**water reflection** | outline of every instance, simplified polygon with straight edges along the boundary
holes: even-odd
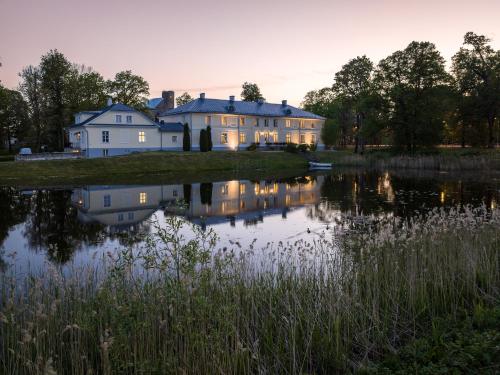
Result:
[[[112,243],[114,247],[139,243],[143,235],[151,230],[148,219],[155,213],[182,215],[202,227],[213,226],[228,239],[258,237],[264,240],[277,241],[305,236],[307,227],[314,234],[343,215],[387,215],[410,216],[419,211],[435,207],[469,203],[482,204],[495,208],[499,199],[499,182],[493,180],[479,181],[473,178],[463,181],[460,177],[446,176],[428,178],[362,171],[324,175],[309,175],[281,180],[240,180],[182,184],[155,185],[87,186],[70,189],[45,189],[24,191],[11,187],[0,187],[0,248],[5,252],[26,251],[25,257],[35,254],[41,254],[54,262],[64,263],[71,259],[74,253],[86,249],[109,249]],[[3,263],[0,251],[0,268]]]

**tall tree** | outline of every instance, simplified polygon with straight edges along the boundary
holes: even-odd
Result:
[[[56,50],[50,50],[46,55],[42,56],[40,65],[41,83],[44,99],[44,106],[43,110],[49,136],[48,142],[51,149],[63,151],[65,140],[65,125],[67,124],[69,116],[66,110],[65,98],[66,94],[66,85],[68,77],[71,72],[71,64],[62,53]]]
[[[0,86],[0,138],[7,146],[9,152],[12,152],[12,146],[15,141],[23,142],[26,138],[29,128],[28,106],[20,92],[6,89]]]
[[[343,66],[341,70],[335,74],[335,80],[332,89],[336,96],[342,100],[353,112],[353,116],[355,119],[355,126],[354,130],[355,140],[355,147],[354,152],[363,151],[364,147],[363,133],[362,126],[367,114],[365,108],[362,104],[365,100],[367,96],[371,95],[372,89],[372,81],[373,63],[365,56],[361,56],[353,59]]]
[[[488,139],[487,143],[489,147],[494,147],[494,135],[493,130],[496,118],[500,110],[500,50],[495,51],[490,45],[490,39],[482,35],[478,35],[472,32],[467,32],[464,37],[464,47],[461,47],[458,53],[453,56],[452,61],[452,71],[456,80],[458,89],[466,98],[462,104],[461,111],[465,115],[462,121],[470,121],[472,113],[467,109],[474,108],[477,115],[487,122],[488,130]]]
[[[105,106],[108,96],[106,82],[102,76],[88,67],[74,64],[68,77],[67,86],[67,94],[65,99],[68,107],[71,114],[79,112],[83,110],[98,109]]]
[[[209,125],[206,130],[207,132],[207,151],[212,151],[213,145],[212,137],[211,126]]]
[[[242,86],[242,88],[241,97],[243,101],[254,102],[256,102],[260,100],[265,100],[265,98],[263,97],[257,84],[248,82],[244,82]]]
[[[184,92],[183,94],[176,98],[176,105],[179,106],[186,104],[194,100],[193,99],[187,92]]]
[[[145,110],[146,108],[145,103],[147,102],[149,93],[149,83],[140,76],[132,74],[130,70],[123,71],[116,74],[114,80],[107,82],[108,90],[112,96],[113,100],[130,106],[139,110]]]
[[[191,142],[189,126],[186,122],[183,127],[183,151],[190,151],[191,149]]]
[[[207,131],[206,129],[202,129],[200,130],[199,141],[200,152],[205,152],[209,151],[208,148],[208,140]]]
[[[42,117],[42,109],[44,106],[44,98],[41,86],[41,75],[39,67],[28,66],[22,70],[22,71],[19,75],[21,79],[19,90],[23,95],[27,102],[32,126],[33,144],[35,151],[40,151],[40,147],[44,136],[45,128],[45,124]]]
[[[412,152],[420,145],[431,145],[439,143],[446,111],[448,110],[445,99],[449,93],[449,77],[444,68],[445,61],[432,43],[428,42],[412,42],[403,51],[397,51],[379,63],[376,73],[375,82],[386,103],[388,114],[388,124],[394,137],[393,141],[396,146],[406,146],[407,150]]]

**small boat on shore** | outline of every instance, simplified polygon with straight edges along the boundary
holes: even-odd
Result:
[[[332,163],[322,163],[314,162],[310,161],[309,164],[309,168],[312,169],[331,169],[332,167]]]

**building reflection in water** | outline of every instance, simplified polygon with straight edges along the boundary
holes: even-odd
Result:
[[[109,227],[111,231],[127,231],[134,230],[160,208],[170,214],[182,214],[193,222],[202,226],[226,222],[234,226],[237,220],[242,220],[245,225],[253,225],[264,221],[264,216],[278,214],[286,219],[288,209],[299,206],[319,203],[324,176],[306,176],[278,181],[262,181],[238,180],[208,183],[197,183],[190,185],[181,185],[107,186],[87,186],[73,190],[71,200],[73,205],[78,208],[78,219],[84,223],[98,222]]]

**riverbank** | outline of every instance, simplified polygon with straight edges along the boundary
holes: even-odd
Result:
[[[468,148],[464,149],[456,148],[438,148],[433,150],[421,151],[413,155],[407,154],[399,154],[389,149],[372,149],[368,150],[362,155],[354,154],[352,150],[320,151],[315,154],[321,162],[330,162],[337,166],[354,167],[360,167],[380,169],[412,169],[446,171],[470,171],[474,170],[489,171],[500,171],[500,149],[486,149]]]
[[[444,318],[451,324],[459,323],[465,315],[479,317],[494,314],[500,297],[499,240],[500,210],[458,209],[436,210],[415,218],[409,223],[390,217],[374,220],[356,218],[335,230],[335,244],[328,236],[311,244],[301,242],[261,249],[218,250],[216,236],[174,216],[168,216],[163,223],[156,223],[143,250],[122,249],[107,255],[102,267],[74,270],[70,278],[55,267],[42,275],[28,275],[22,287],[5,272],[1,284],[2,370],[6,373],[116,373],[347,373],[374,368],[391,354],[430,332],[439,334],[438,320]],[[462,362],[450,361],[444,372],[461,373],[459,369],[492,368],[498,365],[497,343],[489,334],[478,336],[478,346],[460,357]],[[409,363],[421,353],[407,350],[399,360]],[[449,358],[457,358],[453,344],[446,349]],[[148,278],[139,277],[146,267],[151,273]],[[438,345],[446,344],[445,338],[437,337]],[[16,294],[15,288],[26,288],[25,293]],[[382,363],[380,369],[392,368],[389,363]],[[431,360],[418,358],[424,365]]]
[[[292,173],[298,171],[304,171],[307,167],[307,161],[299,155],[280,152],[212,152],[208,153],[192,152],[149,152],[116,157],[88,159],[0,163],[0,185],[52,185],[85,183],[89,184],[146,183],[152,179],[158,182],[175,181],[179,183],[199,182],[204,179],[211,180],[215,178],[229,179],[233,177],[240,178],[248,178],[279,175]]]

